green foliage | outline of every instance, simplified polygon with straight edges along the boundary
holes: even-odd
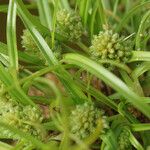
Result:
[[[150,0],[135,1],[113,0],[43,0],[31,1],[26,5],[23,0],[9,0],[9,5],[0,5],[0,13],[7,13],[6,30],[7,41],[0,42],[0,145],[0,149],[8,150],[12,149],[35,150],[47,150],[51,149],[58,150],[90,150],[129,150],[133,149],[140,150],[148,149],[150,145],[150,125],[149,121],[150,117],[150,77],[150,62],[149,42],[150,38],[149,33],[150,26],[149,21],[150,17]],[[19,26],[16,17],[19,17],[24,25],[23,35],[18,35]],[[35,16],[28,9],[34,9],[39,13]],[[18,50],[17,46],[21,44],[22,48]],[[111,73],[109,67],[114,68]],[[17,38],[21,37],[21,43]],[[131,111],[128,106],[132,107]]]
[[[26,29],[24,30],[23,31],[22,40],[21,42],[22,46],[26,51],[28,54],[31,54],[36,56],[40,58],[40,59],[44,59],[43,55],[40,51],[33,38],[32,37],[30,32]],[[61,46],[58,41],[56,41],[54,46],[52,50],[54,51],[54,56],[55,54],[56,58],[60,58],[61,56],[62,49]],[[49,45],[51,48],[51,38],[47,36],[45,38],[46,41]]]

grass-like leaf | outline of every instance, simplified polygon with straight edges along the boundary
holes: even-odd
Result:
[[[107,84],[120,93],[131,103],[142,112],[149,118],[150,118],[150,110],[148,105],[143,103],[141,100],[141,98],[128,88],[128,86],[113,74],[104,68],[100,65],[99,65],[93,61],[85,57],[78,54],[68,54],[64,56],[64,61],[70,63],[77,65],[81,67],[82,67],[98,77],[107,83]]]
[[[18,54],[17,50],[16,37],[16,11],[17,7],[16,9],[16,4],[14,0],[10,0],[9,2],[9,6],[7,18],[7,39],[8,51],[10,63],[10,68],[11,68],[16,71],[18,70]]]

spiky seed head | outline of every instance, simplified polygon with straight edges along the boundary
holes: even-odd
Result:
[[[81,139],[83,139],[87,137],[94,132],[97,126],[99,121],[101,121],[103,128],[101,132],[104,132],[104,129],[107,128],[108,128],[108,124],[106,122],[105,116],[104,116],[102,111],[95,107],[93,103],[85,103],[81,105],[77,105],[75,109],[72,112],[70,118],[71,133],[75,135],[77,137]]]
[[[75,11],[69,12],[66,10],[61,10],[59,11],[58,11],[56,19],[57,23],[56,21],[56,30],[59,34],[64,36],[65,37],[70,41],[79,40],[81,36],[83,33],[83,28],[81,20],[81,18]]]
[[[32,34],[28,31],[30,30],[24,29],[23,32],[23,34],[21,38],[22,38],[22,39],[21,43],[23,48],[27,51],[29,51],[36,52],[36,54],[38,50],[39,52],[39,49],[31,35]]]
[[[132,54],[132,49],[131,42],[128,40],[124,40],[124,38],[119,36],[119,34],[117,33],[113,33],[113,31],[111,30],[105,29],[104,31],[100,31],[98,35],[95,35],[92,41],[92,46],[90,47],[90,51],[93,57],[97,59],[97,60],[102,59],[107,59],[114,60],[119,62],[126,63],[130,58]]]

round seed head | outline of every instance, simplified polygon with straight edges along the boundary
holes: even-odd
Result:
[[[119,62],[125,63],[130,59],[132,52],[132,47],[131,43],[128,42],[130,41],[124,41],[122,37],[120,37],[118,33],[113,33],[113,31],[107,29],[103,31],[100,31],[99,35],[93,37],[92,44],[90,48],[90,51],[93,57],[94,57],[98,60],[99,59],[105,59],[116,60],[116,57]]]
[[[97,126],[99,121],[103,122],[102,123],[103,128],[101,132],[103,132],[104,128],[107,128],[108,126],[106,122],[105,116],[104,118],[103,116],[103,112],[97,108],[91,103],[85,103],[81,105],[77,105],[75,109],[72,112],[70,118],[70,125],[72,134],[73,134],[79,138],[82,139],[86,138],[95,131],[95,130]]]
[[[39,138],[40,138],[40,129],[35,128],[34,124],[40,124],[42,122],[43,118],[41,113],[37,108],[30,106],[25,106],[23,107],[18,104],[16,104],[11,101],[7,101],[1,97],[0,106],[0,120],[5,123],[15,127],[16,128],[17,128],[24,132],[28,132],[30,134]],[[0,135],[5,135],[5,131],[0,133],[2,134]]]
[[[56,30],[59,34],[64,36],[65,37],[70,41],[79,40],[83,32],[83,28],[80,16],[75,12],[74,11],[70,12],[69,12],[66,10],[60,10],[59,12],[58,10],[56,21]]]

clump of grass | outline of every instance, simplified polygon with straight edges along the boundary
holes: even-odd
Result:
[[[150,2],[145,0],[141,2],[137,1],[121,1],[77,0],[57,0],[53,1],[43,0],[32,1],[27,5],[20,0],[9,0],[9,5],[0,5],[0,12],[7,13],[7,39],[6,44],[0,41],[0,142],[0,149],[5,150],[17,149],[26,150],[50,150],[48,149],[75,150],[128,150],[133,149],[142,150],[150,148],[150,105],[150,82],[149,78],[150,70],[150,52],[148,51],[150,38],[148,34],[144,34],[150,29],[149,20],[149,12]],[[19,43],[16,38],[17,33],[16,16],[18,15],[24,24],[23,35],[19,35],[22,41]],[[35,17],[30,11],[30,9],[36,9],[39,13]],[[22,44],[22,50],[17,49],[18,44]],[[113,67],[113,72],[111,72],[109,66]]]

